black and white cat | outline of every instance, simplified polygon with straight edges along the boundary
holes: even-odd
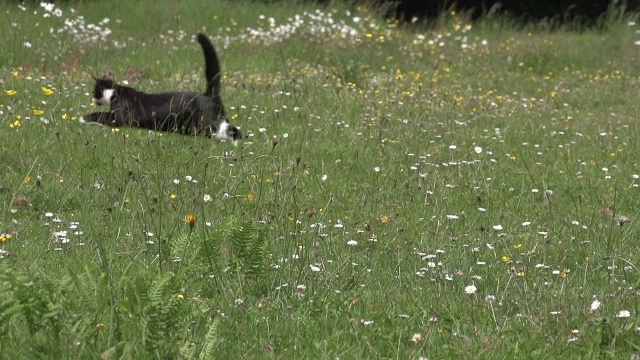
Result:
[[[161,131],[177,132],[190,135],[201,135],[225,140],[234,141],[242,138],[240,130],[228,121],[220,96],[221,85],[220,81],[221,73],[219,61],[215,50],[207,35],[199,32],[196,37],[203,50],[205,61],[205,70],[207,85],[205,93],[183,92],[145,93],[130,87],[120,85],[109,79],[101,78],[96,78],[93,98],[94,104],[111,106],[108,112],[94,112],[80,117],[80,123],[100,123],[112,127],[129,126]]]

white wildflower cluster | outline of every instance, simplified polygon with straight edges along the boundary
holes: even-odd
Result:
[[[47,18],[53,16],[60,18],[63,14],[63,11],[59,8],[56,7],[54,3],[41,2],[40,5],[45,11],[43,17]]]
[[[472,28],[472,24],[454,24],[452,29],[445,29],[445,31],[437,33],[425,34],[420,33],[416,35],[412,43],[415,49],[420,49],[417,51],[411,51],[410,56],[417,58],[421,58],[425,55],[423,49],[425,47],[437,52],[440,59],[444,59],[445,55],[440,49],[448,49],[457,47],[464,52],[470,52],[477,51],[478,49],[487,47],[490,42],[486,39],[470,39],[467,34]]]
[[[112,32],[111,29],[106,26],[109,22],[109,18],[105,18],[96,24],[87,24],[83,16],[79,15],[72,19],[65,19],[63,26],[57,29],[50,28],[50,33],[55,34],[68,34],[72,36],[76,42],[83,43],[92,43],[105,42]]]
[[[49,33],[54,36],[64,34],[71,35],[74,41],[81,43],[92,43],[105,42],[112,31],[107,25],[111,19],[105,18],[96,24],[91,23],[87,23],[82,15],[77,15],[68,18],[64,18],[63,23],[60,27],[50,27]],[[63,11],[52,3],[41,2],[40,6],[45,12],[43,16],[47,18],[55,17],[58,18],[63,18]],[[75,9],[70,9],[71,14],[75,15]]]
[[[84,242],[80,240],[84,233],[80,228],[79,222],[71,222],[66,226],[63,220],[52,212],[46,212],[44,215],[45,225],[52,227],[52,243],[55,251],[61,251],[72,242],[72,238],[81,241],[76,241],[76,246],[85,246]]]
[[[310,36],[313,38],[339,38],[353,41],[361,35],[359,31],[354,27],[348,24],[344,20],[336,21],[333,17],[333,13],[327,12],[318,9],[313,12],[305,12],[301,15],[296,15],[287,19],[287,22],[279,25],[273,17],[265,18],[262,14],[259,20],[266,20],[269,25],[259,28],[247,28],[245,34],[241,34],[240,38],[250,43],[267,44],[282,42],[294,36]]]

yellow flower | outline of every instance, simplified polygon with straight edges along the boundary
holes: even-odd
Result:
[[[12,96],[18,93],[17,92],[16,90],[5,90],[5,94],[9,96]]]
[[[59,178],[58,182],[61,184],[65,183],[64,182],[64,180],[61,176],[61,178]]]
[[[33,109],[32,111],[34,115],[38,116],[39,115],[43,115],[44,113],[44,111],[43,110]]]
[[[508,256],[503,256],[501,259],[502,262],[508,262],[512,259]]]
[[[189,228],[193,228],[197,219],[197,218],[195,215],[191,214],[187,214],[185,217],[185,222],[191,227]]]
[[[514,250],[515,249],[518,249],[522,248],[522,244],[517,244],[513,245]]]
[[[250,193],[248,194],[247,195],[247,200],[252,201],[254,198],[254,194]]]
[[[46,87],[41,87],[41,90],[44,95],[49,96],[55,93],[53,90]]]
[[[176,199],[177,197],[177,195],[175,194],[170,194],[170,199]]]
[[[63,113],[65,114],[62,114],[62,119],[65,120],[69,118],[67,117],[69,117],[67,113]]]
[[[389,222],[389,217],[386,215],[380,215],[379,217],[379,221],[382,223],[386,223]]]
[[[269,184],[273,184],[274,180],[270,178],[268,178],[267,180],[266,178],[266,183]]]
[[[11,234],[3,233],[1,234],[0,235],[0,242],[4,242],[9,240],[13,237],[12,236]]]
[[[516,276],[519,277],[523,277],[525,276],[525,272],[524,271],[520,271],[516,273]]]
[[[99,330],[104,330],[106,327],[104,323],[100,323],[98,324],[97,324],[96,328]]]
[[[31,181],[31,177],[29,176],[28,176],[24,179],[24,183],[27,184]]]
[[[178,294],[177,296],[176,294],[176,299],[182,301],[180,300],[184,300],[184,295],[180,294]]]

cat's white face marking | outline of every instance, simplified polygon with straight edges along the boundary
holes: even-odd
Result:
[[[231,125],[227,121],[223,121],[219,126],[216,133],[216,137],[219,139],[229,141],[234,141],[233,137],[229,135],[229,130],[231,129]]]
[[[112,89],[104,89],[102,93],[102,98],[98,99],[94,98],[95,99],[92,99],[95,104],[100,105],[109,105],[111,104],[111,100],[116,90]]]
[[[78,120],[80,123],[87,123],[87,122],[84,118],[83,116],[80,116]]]

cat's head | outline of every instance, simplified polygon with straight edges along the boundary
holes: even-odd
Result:
[[[242,140],[243,137],[241,131],[235,126],[225,120],[223,120],[218,126],[215,136],[219,139],[233,142],[235,144],[238,140]]]
[[[95,82],[94,91],[92,100],[95,104],[100,105],[110,105],[115,96],[116,90],[116,84],[113,80],[104,78],[94,78]]]

